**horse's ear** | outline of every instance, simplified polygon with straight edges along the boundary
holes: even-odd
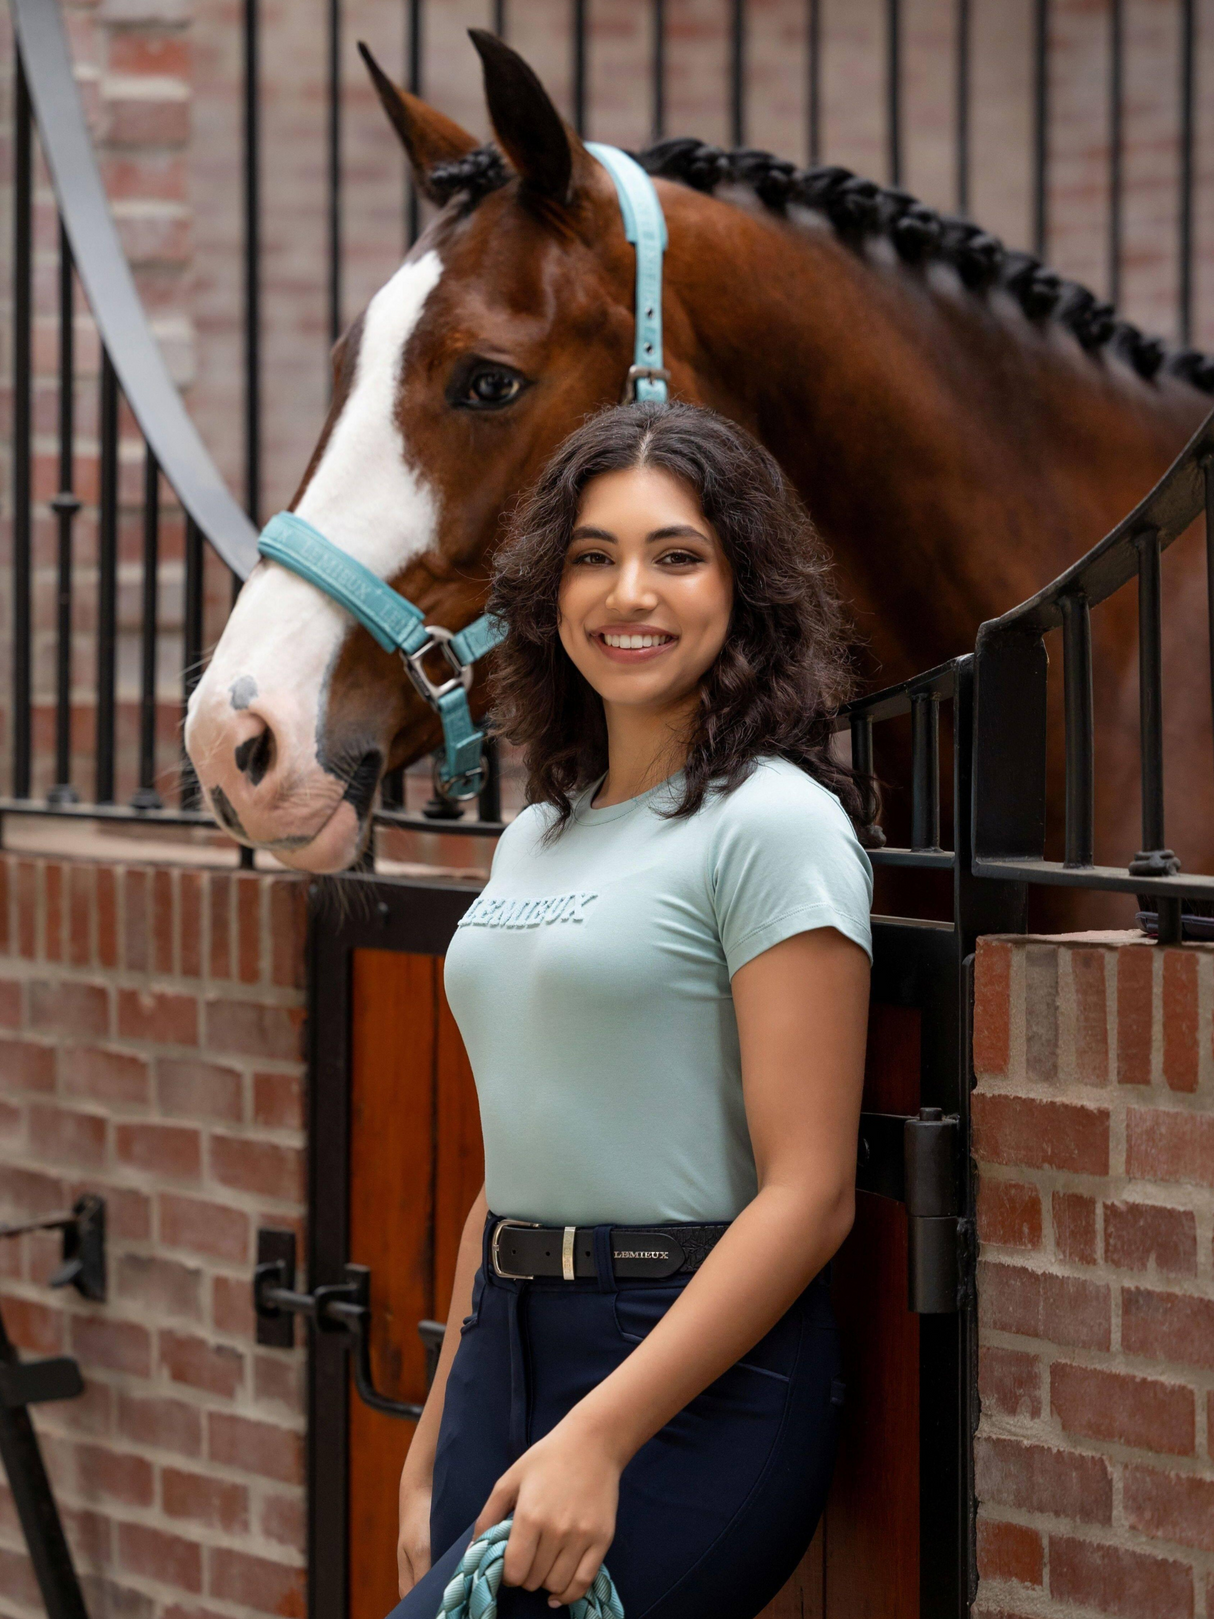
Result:
[[[576,133],[564,122],[530,65],[496,35],[475,27],[468,32],[481,58],[487,104],[495,134],[515,170],[529,189],[561,205],[568,203],[582,175],[593,163]]]
[[[397,87],[382,70],[365,44],[359,41],[358,48],[383,106],[407,153],[419,187],[433,201],[444,202],[448,193],[435,194],[430,187],[430,175],[435,168],[458,161],[477,148],[478,141],[458,125],[422,100]]]

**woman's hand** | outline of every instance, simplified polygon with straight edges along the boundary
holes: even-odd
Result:
[[[475,1531],[478,1535],[513,1512],[513,1523],[503,1562],[503,1581],[508,1585],[548,1589],[551,1608],[574,1602],[586,1593],[614,1537],[622,1463],[605,1444],[587,1433],[585,1427],[567,1418],[533,1446],[499,1479],[478,1519]]]
[[[402,1474],[399,1496],[399,1526],[397,1548],[398,1574],[398,1593],[402,1600],[430,1568],[430,1524],[431,1486],[429,1481],[415,1481],[409,1478],[407,1467]]]

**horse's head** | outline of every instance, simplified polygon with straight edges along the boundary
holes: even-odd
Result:
[[[528,65],[493,36],[476,32],[490,115],[506,163],[437,111],[393,86],[366,55],[375,84],[422,188],[442,210],[335,348],[332,406],[291,508],[424,610],[428,622],[458,630],[481,611],[503,516],[568,431],[593,410],[619,399],[632,356],[635,259],[625,239],[612,181],[561,118]],[[186,728],[187,748],[216,819],[233,835],[308,871],[332,871],[353,863],[364,841],[372,797],[385,771],[416,759],[440,740],[436,719],[407,682],[401,661],[312,585],[264,558],[247,581],[191,703]]]

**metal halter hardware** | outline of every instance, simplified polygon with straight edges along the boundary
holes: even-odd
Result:
[[[269,520],[259,538],[258,553],[301,577],[353,615],[385,650],[399,652],[412,685],[441,718],[446,753],[436,776],[441,793],[458,801],[476,796],[484,779],[483,732],[474,726],[468,702],[474,663],[503,641],[507,626],[486,613],[458,632],[426,623],[424,612],[296,513],[283,511]],[[615,184],[627,239],[636,247],[635,359],[628,371],[624,400],[666,402],[669,373],[662,364],[662,257],[668,239],[664,217],[652,180],[632,157],[615,147],[590,142],[586,148],[605,166]],[[446,681],[434,682],[422,667],[425,656],[437,647],[454,671]]]

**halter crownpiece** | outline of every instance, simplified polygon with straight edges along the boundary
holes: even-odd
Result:
[[[413,685],[440,717],[444,738],[444,757],[438,773],[441,792],[455,801],[476,796],[482,784],[484,732],[474,725],[468,702],[473,664],[503,641],[507,628],[501,620],[485,613],[457,633],[425,622],[424,612],[305,520],[285,510],[269,520],[258,539],[259,554],[303,578],[352,615],[386,651],[399,651]],[[638,163],[619,148],[588,142],[587,149],[606,167],[615,183],[627,238],[636,249],[636,331],[633,363],[629,369],[624,398],[645,402],[666,402],[669,373],[662,365],[662,256],[667,243],[666,221],[653,183]],[[425,672],[422,659],[436,647],[452,667],[452,677],[436,684]]]

